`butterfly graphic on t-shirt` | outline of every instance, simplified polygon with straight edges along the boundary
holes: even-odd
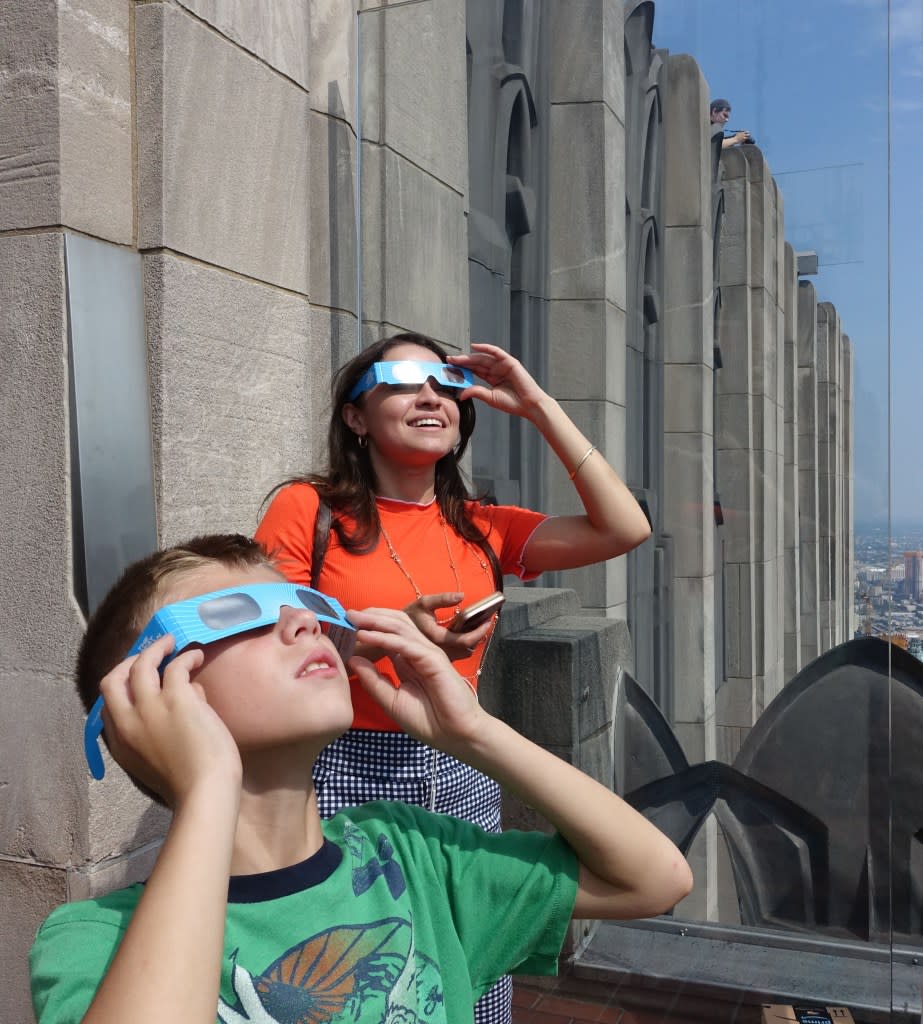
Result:
[[[366,835],[358,829],[354,829],[348,826],[344,831],[344,840],[353,857],[352,884],[354,894],[358,896],[366,892],[380,876],[384,878],[393,899],[397,900],[407,888],[401,865],[393,859],[394,851],[392,844],[384,834],[379,836],[374,857],[368,850],[369,841]]]

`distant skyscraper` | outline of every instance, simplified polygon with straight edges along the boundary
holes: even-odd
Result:
[[[923,594],[923,551],[909,551],[904,553],[904,593],[912,599],[919,600]]]

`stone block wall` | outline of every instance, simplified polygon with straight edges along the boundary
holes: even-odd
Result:
[[[88,894],[135,868],[157,826],[125,787],[117,783],[91,792],[81,754],[82,711],[71,686],[72,660],[84,621],[75,594],[71,511],[75,487],[70,460],[71,419],[64,231],[78,231],[123,247],[133,242],[131,75],[129,69],[131,12],[125,3],[89,0],[72,4],[11,2],[0,11],[0,226],[0,338],[4,369],[0,390],[3,444],[0,448],[4,534],[0,599],[5,612],[0,657],[0,688],[13,713],[0,720],[0,904],[0,966],[5,982],[0,1001],[0,1020],[30,1020],[26,954],[40,919],[61,900]],[[120,863],[112,872],[94,866],[111,856]]]
[[[0,310],[3,520],[6,525],[0,595],[5,612],[0,658],[0,687],[16,713],[0,722],[0,963],[5,981],[0,1020],[30,1020],[26,954],[40,920],[59,901],[83,897],[147,875],[166,817],[140,797],[117,770],[92,783],[81,760],[82,711],[71,686],[72,660],[85,622],[78,582],[79,522],[73,517],[79,480],[75,476],[65,238],[73,232],[136,254],[151,393],[136,398],[149,413],[158,541],[167,544],[206,530],[254,530],[261,500],[274,483],[321,460],[330,374],[357,346],[357,285],[364,276],[366,334],[393,328],[419,328],[459,349],[467,343],[466,229],[465,7],[455,0],[363,12],[340,0],[280,0],[271,4],[185,0],[140,3],[133,0],[12,0],[0,9]],[[99,308],[82,311],[87,318],[105,315],[106,281],[97,281]],[[361,94],[356,104],[358,20]],[[361,219],[355,201],[361,164]]]
[[[797,405],[799,421],[798,437],[799,511],[801,662],[803,667],[821,653],[818,576],[819,570],[819,537],[818,510],[819,504],[817,366],[817,300],[815,288],[810,282],[800,280],[798,291],[797,344]]]
[[[850,426],[846,387],[852,358],[834,307],[817,301],[813,285],[797,279],[796,257],[784,240],[783,199],[757,146],[724,150],[721,162],[726,217],[720,245],[721,331],[722,368],[717,375],[717,479],[725,515],[726,676],[716,698],[717,751],[720,759],[732,761],[747,730],[798,669],[824,651],[849,638],[851,595],[851,453],[847,453]]]
[[[673,725],[691,761],[714,758],[715,637],[714,522],[714,369],[711,153],[709,140],[700,126],[707,121],[708,87],[696,62],[687,55],[668,57],[665,102],[665,215],[664,356],[665,464],[663,497],[665,528],[674,539],[674,663],[681,668],[677,678]]]
[[[771,700],[808,660],[850,636],[851,550],[851,511],[850,354],[835,309],[828,303],[817,303],[812,285],[798,279],[796,255],[785,241],[784,199],[756,145],[721,150],[718,201],[711,194],[713,174],[706,131],[708,88],[693,58],[680,54],[668,56],[664,108],[665,320],[665,523],[674,543],[675,661],[688,670],[676,679],[672,721],[690,759],[733,759],[745,735]],[[716,530],[711,507],[719,494],[721,522]]]
[[[367,340],[395,330],[421,330],[457,350],[468,346],[468,286],[459,271],[466,263],[467,131],[466,127],[465,6],[457,0],[436,0],[428,4],[403,6],[364,4],[359,19],[360,40],[362,173],[362,311]]]
[[[708,122],[709,88],[696,62],[686,54],[666,58],[664,109],[664,528],[674,541],[674,600],[673,661],[676,669],[672,727],[692,763],[715,759],[716,636],[715,539],[715,370],[713,233],[712,142],[701,127]],[[682,915],[698,920],[717,917],[717,831],[710,819],[702,829],[689,855],[696,880],[695,889],[682,908]]]
[[[717,694],[717,753],[722,760],[732,760],[744,731],[755,721],[755,682],[759,674],[757,625],[761,600],[757,570],[762,491],[757,454],[757,431],[760,417],[759,396],[754,394],[753,382],[762,348],[755,351],[751,341],[755,331],[762,337],[762,322],[754,322],[763,307],[753,297],[754,257],[760,270],[762,263],[762,223],[756,231],[752,206],[762,198],[758,189],[750,186],[750,163],[739,150],[728,150],[722,159],[725,218],[721,238],[720,265],[721,311],[718,334],[723,363],[717,381],[716,471],[725,521],[724,583],[725,587],[725,676]]]
[[[564,5],[547,5],[550,16],[548,237],[547,242],[549,304],[548,387],[583,432],[597,443],[617,472],[624,476],[627,403],[625,392],[626,259],[624,202],[625,188],[624,35],[621,5],[590,0]],[[627,587],[625,558],[559,574],[563,584],[579,592],[583,606],[595,614],[626,617]],[[546,510],[562,515],[579,511],[578,499],[557,459],[550,461],[548,474]]]
[[[799,419],[797,397],[797,308],[798,282],[796,257],[791,245],[785,244],[783,279],[784,348],[783,363],[783,433],[781,449],[784,454],[782,501],[782,515],[784,558],[783,592],[781,618],[783,633],[783,680],[790,680],[801,668],[801,632],[799,532],[798,514],[800,506],[798,460]]]
[[[796,255],[785,241],[784,200],[758,147],[721,150],[717,201],[713,198],[709,138],[698,126],[707,123],[708,87],[690,56],[668,56],[664,101],[665,327],[664,335],[665,431],[664,516],[674,542],[675,664],[683,667],[674,684],[672,725],[692,762],[715,757],[730,763],[762,711],[807,661],[849,637],[851,569],[851,425],[848,401],[850,352],[832,305],[817,302],[813,286],[798,279]],[[691,851],[697,879],[694,916],[724,919],[715,832],[704,828]],[[717,529],[712,509],[721,498]]]

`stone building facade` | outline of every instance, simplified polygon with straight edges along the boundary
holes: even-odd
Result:
[[[321,458],[330,372],[360,344],[392,329],[419,329],[458,351],[477,337],[506,345],[522,358],[619,470],[649,511],[655,536],[630,557],[542,580],[551,589],[514,591],[487,698],[532,735],[616,786],[613,695],[618,668],[627,668],[660,705],[692,760],[733,757],[745,732],[797,668],[851,634],[851,354],[837,314],[797,272],[797,256],[785,242],[782,197],[758,148],[720,153],[707,129],[708,86],[692,58],[658,51],[651,0],[365,2],[280,0],[256,5],[205,0],[8,0],[0,10],[0,387],[3,538],[0,763],[1,1020],[29,1020],[25,955],[38,923],[53,906],[145,874],[165,822],[115,771],[93,784],[81,763],[81,712],[69,676],[86,613],[127,559],[203,530],[253,530],[262,498],[275,482]],[[481,416],[471,476],[499,499],[569,513],[575,499],[562,468],[522,424]],[[698,853],[694,914],[717,915],[715,833]]]

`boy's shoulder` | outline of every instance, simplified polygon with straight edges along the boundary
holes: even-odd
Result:
[[[53,910],[39,928],[29,954],[32,995],[37,1018],[42,1020],[45,1007],[54,1007],[49,1019],[77,1019],[81,1018],[121,941],[144,890],[142,885],[136,884],[101,896],[63,904]]]
[[[143,885],[138,883],[99,896],[58,905],[47,917],[39,928],[38,936],[57,928],[83,922],[107,926],[117,930],[124,931],[143,893]]]

